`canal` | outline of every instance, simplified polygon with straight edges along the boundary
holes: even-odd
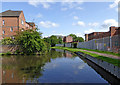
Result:
[[[17,55],[4,56],[2,59],[2,83],[97,83],[105,83],[103,84],[109,83],[107,84],[114,83],[120,83],[120,81],[115,77],[98,66],[88,60],[83,58],[82,56],[78,56],[67,51],[55,49],[52,49],[50,52],[45,55],[32,55],[26,56],[22,55],[16,56]]]

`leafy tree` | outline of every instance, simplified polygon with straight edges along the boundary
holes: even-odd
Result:
[[[38,52],[43,52],[47,50],[47,48],[44,42],[41,38],[42,33],[36,31],[30,30],[25,30],[27,31],[19,32],[15,37],[15,38],[17,42],[16,43],[21,46],[20,47],[21,49],[19,50],[25,54],[32,54]]]
[[[11,45],[15,44],[14,40],[8,37],[4,39],[2,39],[1,44],[4,45]]]
[[[81,37],[77,37],[77,39],[76,40],[80,42],[84,42],[84,39]]]
[[[52,35],[50,38],[51,42],[51,44],[52,47],[56,45],[54,44],[58,44],[59,41],[58,40],[56,36]]]
[[[51,39],[49,38],[43,38],[44,41],[50,44],[51,44]]]
[[[74,34],[70,34],[71,37],[73,37],[73,41],[76,41],[77,40],[77,36]]]
[[[63,43],[63,41],[61,37],[58,38],[58,43],[61,44]]]

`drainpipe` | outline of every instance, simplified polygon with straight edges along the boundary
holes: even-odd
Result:
[[[110,51],[112,51],[112,38],[111,40],[112,37],[110,35]]]

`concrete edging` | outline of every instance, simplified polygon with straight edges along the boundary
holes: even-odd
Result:
[[[76,52],[76,54],[80,55],[88,59],[99,66],[105,70],[109,72],[115,76],[120,79],[120,67],[119,67],[107,62],[100,59],[98,59],[87,54],[85,54],[81,52]]]

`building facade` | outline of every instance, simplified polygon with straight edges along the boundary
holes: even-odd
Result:
[[[63,42],[68,43],[69,43],[73,42],[73,38],[69,35],[67,37],[66,35],[63,39]]]
[[[110,27],[108,32],[94,32],[89,34],[85,34],[85,41],[93,40],[94,39],[98,39],[106,37],[112,37],[119,34],[119,30],[120,28],[118,27],[112,26]]]
[[[80,46],[78,47],[81,47],[80,45],[84,46],[83,47],[84,49],[84,47],[90,49],[97,49],[105,51],[109,51],[113,52],[120,53],[120,27],[110,26],[112,27],[110,27],[108,32],[95,32],[88,34],[85,35],[86,42],[78,45]],[[86,46],[88,47],[85,47]]]
[[[31,29],[35,30],[36,29],[35,24],[31,24],[30,22],[26,22],[23,11],[17,11],[7,10],[7,11],[0,13],[0,40],[6,38],[7,37],[11,37],[12,39],[15,34],[16,36],[16,32],[22,31],[26,30]]]

